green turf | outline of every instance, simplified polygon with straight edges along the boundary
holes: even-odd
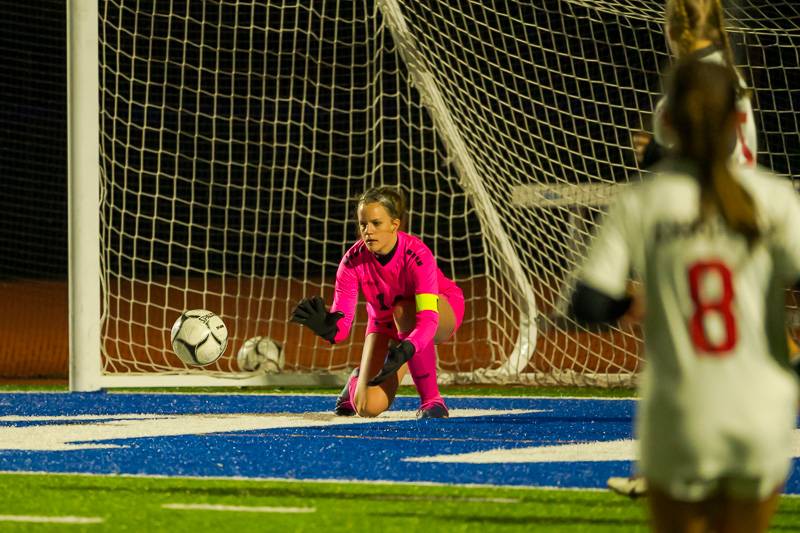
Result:
[[[379,531],[383,532],[440,531],[585,531],[590,532],[645,531],[646,519],[642,504],[601,492],[595,492],[346,483],[317,483],[79,476],[0,475],[0,514],[96,517],[104,518],[103,524],[77,526],[0,523],[3,531],[41,530],[56,531],[268,531]],[[315,512],[294,514],[164,509],[162,505],[175,503],[258,507],[289,507],[314,508]]]
[[[342,531],[415,532],[457,532],[532,531],[631,532],[647,530],[646,506],[643,500],[632,501],[605,491],[556,490],[345,483],[329,483],[82,476],[1,474],[0,479],[0,515],[102,517],[103,523],[83,525],[54,525],[0,522],[1,531],[148,531],[195,532],[206,531],[308,531],[316,533]],[[235,511],[177,510],[163,508],[163,504],[205,504],[225,506],[314,508],[313,512],[291,514]],[[793,531],[800,525],[800,499],[785,497],[770,531]]]

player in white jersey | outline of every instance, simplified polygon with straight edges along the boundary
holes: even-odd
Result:
[[[614,321],[625,313],[631,301],[626,292],[630,272],[643,281],[647,310],[644,321],[645,358],[636,428],[640,443],[640,469],[649,486],[649,502],[655,531],[766,531],[791,464],[792,436],[797,414],[797,379],[789,367],[783,320],[785,287],[800,282],[800,202],[790,183],[759,170],[729,163],[736,138],[738,81],[726,67],[689,57],[679,62],[669,83],[665,117],[675,143],[671,155],[655,168],[656,175],[621,193],[610,209],[589,252],[571,303],[576,319],[586,322]]]
[[[750,167],[756,165],[757,137],[752,104],[744,81],[734,67],[733,54],[725,26],[721,0],[668,0],[665,9],[665,36],[671,52],[677,59],[693,57],[699,60],[722,65],[731,70],[738,80],[737,91],[737,142],[731,156],[732,161]],[[663,114],[667,101],[666,95],[657,104],[653,117],[654,135],[638,131],[633,137],[637,158],[641,168],[649,168],[659,162],[674,143],[670,138],[664,123]],[[615,492],[632,497],[644,496],[647,490],[646,482],[637,476],[608,478],[608,487]]]
[[[734,161],[747,166],[756,165],[757,141],[755,121],[751,102],[745,82],[735,69],[732,50],[724,25],[724,18],[720,0],[668,0],[666,4],[665,17],[665,32],[667,43],[674,56],[678,59],[693,55],[701,60],[723,65],[732,70],[739,80],[737,91],[737,145],[731,157]],[[663,123],[662,115],[667,99],[663,97],[657,104],[653,118],[654,136],[641,132],[634,135],[634,145],[641,168],[647,168],[658,162],[673,142],[669,138]]]

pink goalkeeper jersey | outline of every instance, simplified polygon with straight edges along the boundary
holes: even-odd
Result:
[[[368,317],[367,333],[380,332],[393,336],[397,336],[393,316],[392,306],[401,300],[416,301],[416,326],[407,338],[418,352],[433,340],[438,324],[438,295],[461,290],[441,272],[431,251],[420,239],[403,232],[398,232],[398,242],[393,256],[385,266],[380,264],[375,255],[367,249],[364,242],[360,241],[351,247],[341,261],[337,273],[334,299],[330,312],[341,311],[346,316],[338,321],[338,331],[333,342],[339,342],[348,336],[353,322],[360,288],[365,298]]]

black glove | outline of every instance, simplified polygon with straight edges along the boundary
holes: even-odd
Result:
[[[792,360],[790,360],[790,364],[795,373],[797,374],[798,378],[800,378],[800,358],[796,358]]]
[[[402,341],[401,343],[389,349],[385,359],[384,366],[377,376],[368,382],[368,386],[373,386],[378,385],[383,382],[391,376],[395,374],[402,365],[411,359],[415,352],[414,345],[408,341]]]
[[[663,146],[656,142],[653,137],[648,144],[647,144],[643,154],[642,159],[639,164],[641,169],[647,169],[658,163],[666,157],[667,153],[667,149]]]
[[[327,312],[323,299],[317,295],[309,299],[305,299],[301,300],[294,310],[290,319],[291,321],[305,326],[312,330],[315,334],[332,343],[338,330],[337,325],[338,320],[344,317],[344,313],[339,311],[332,313]]]

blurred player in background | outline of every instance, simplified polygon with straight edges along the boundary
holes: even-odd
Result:
[[[360,289],[366,299],[368,320],[360,367],[354,371],[337,401],[335,412],[339,415],[377,416],[391,406],[401,379],[409,370],[421,399],[417,418],[443,418],[448,416],[448,410],[438,388],[435,345],[448,340],[460,326],[464,315],[464,297],[459,287],[441,272],[431,251],[421,240],[400,230],[405,214],[405,201],[398,189],[380,186],[366,191],[357,202],[357,217],[361,240],[350,248],[340,263],[336,278],[334,299],[329,311],[319,296],[300,301],[290,320],[308,327],[318,335],[332,343],[339,343],[348,336],[353,322]]]
[[[691,55],[699,60],[726,66],[737,78],[737,144],[731,156],[734,161],[751,167],[756,164],[757,142],[756,130],[752,106],[745,82],[735,69],[732,48],[726,31],[721,0],[668,0],[666,4],[665,17],[665,36],[670,50],[677,60]],[[666,149],[672,145],[663,122],[663,114],[666,103],[666,96],[658,102],[654,115],[654,136],[640,131],[634,135],[633,140],[638,162],[642,168],[647,168],[658,162],[665,155]]]
[[[721,65],[730,70],[737,80],[737,101],[736,144],[730,156],[732,162],[751,167],[756,164],[757,142],[756,130],[752,106],[745,82],[735,68],[732,49],[725,27],[721,0],[667,0],[665,12],[665,36],[671,53],[678,59],[691,57],[701,61]],[[640,168],[652,167],[667,155],[668,149],[675,143],[669,137],[663,116],[668,101],[666,95],[658,102],[654,115],[654,136],[644,132],[636,132],[632,139]],[[636,476],[626,477],[613,477],[608,480],[608,487],[617,493],[633,497],[645,496],[647,488],[644,480]],[[788,336],[790,344],[794,344]]]
[[[727,67],[689,56],[679,62],[670,78],[663,118],[673,152],[653,170],[657,174],[617,196],[589,253],[571,304],[576,319],[591,322],[613,322],[625,313],[632,301],[625,291],[630,271],[642,278],[648,307],[644,322],[646,364],[642,377],[636,427],[640,443],[640,471],[648,485],[649,504],[655,531],[766,531],[791,465],[792,437],[797,415],[797,379],[789,365],[783,318],[785,287],[800,282],[800,202],[790,183],[753,168],[730,164],[730,155],[737,145],[739,81]]]

